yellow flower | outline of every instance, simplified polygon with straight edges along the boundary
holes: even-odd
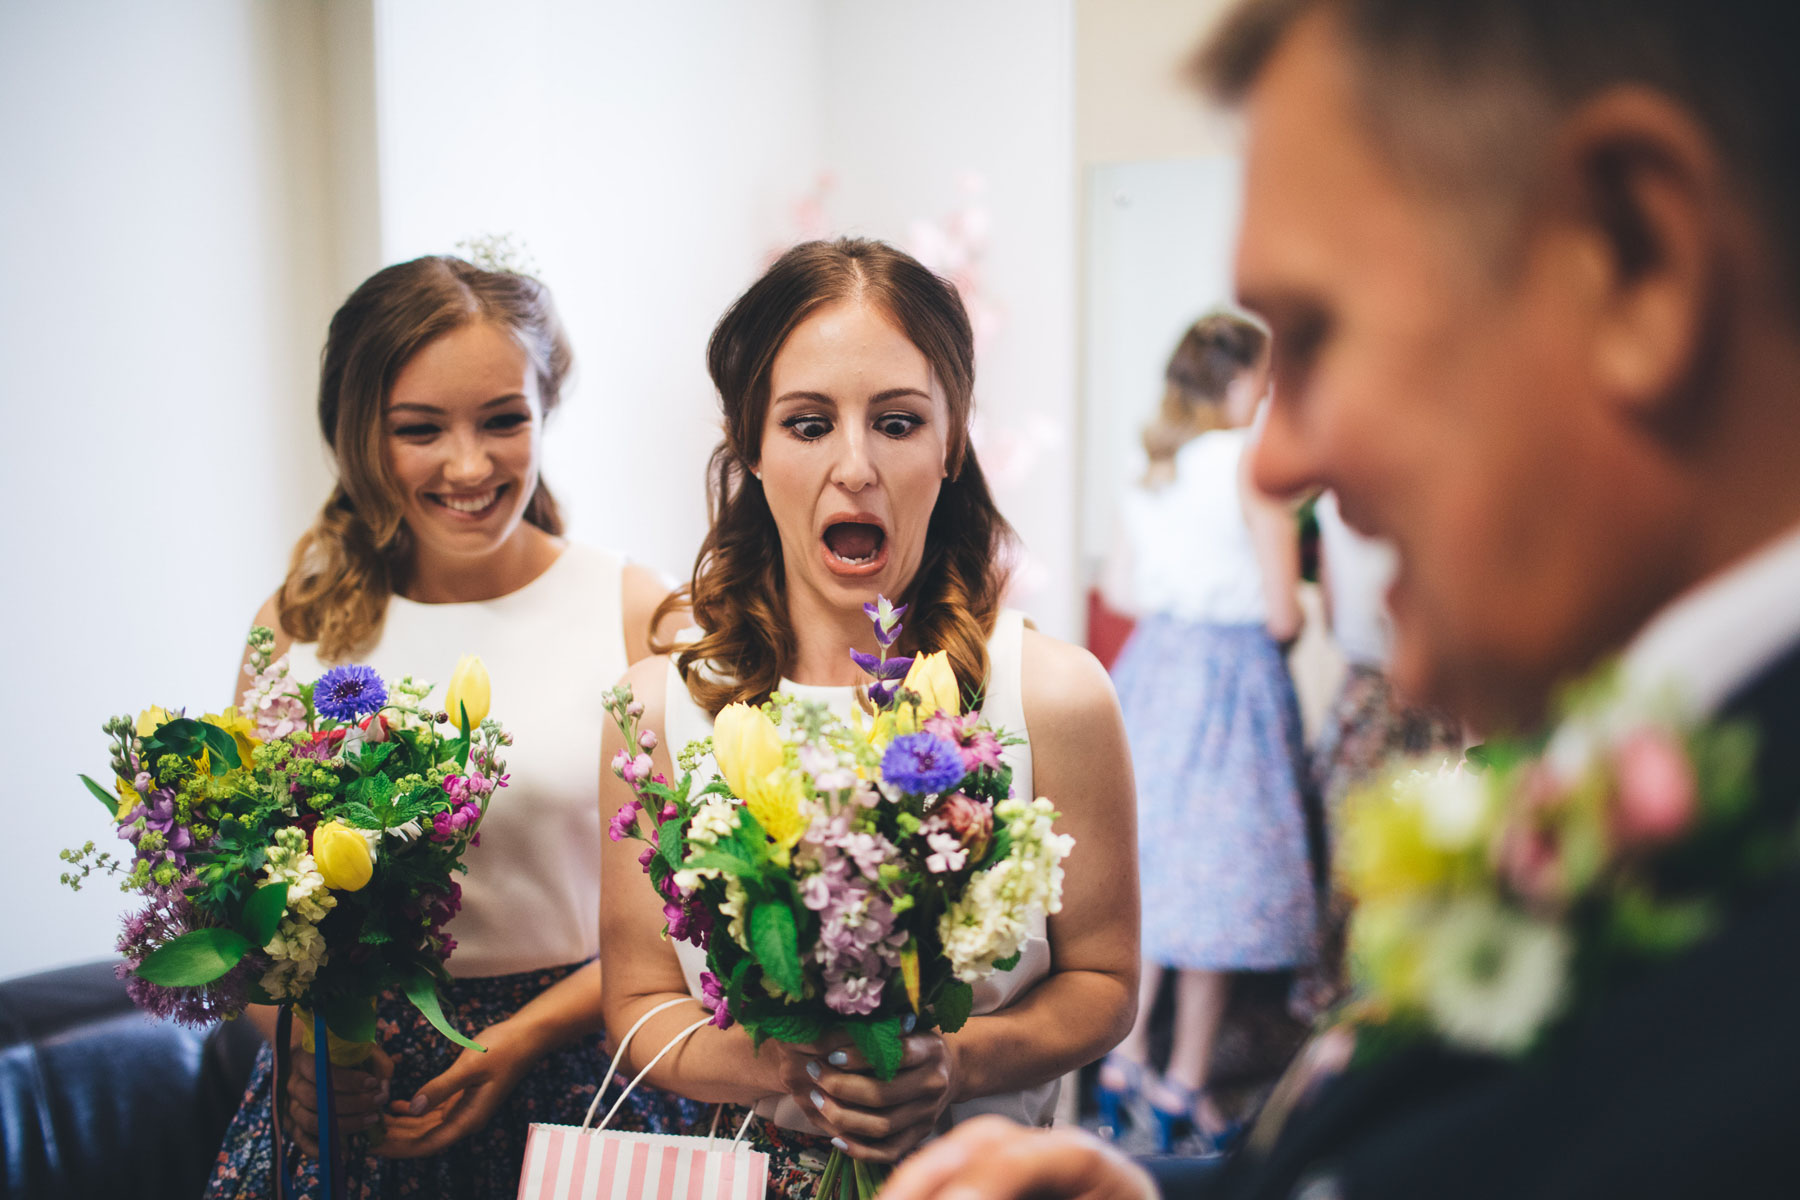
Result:
[[[256,723],[233,706],[228,708],[221,714],[207,714],[201,719],[206,723],[216,726],[231,735],[236,746],[242,766],[249,768],[252,763],[252,755],[256,746],[260,745],[260,740],[254,736]]]
[[[472,729],[480,724],[488,715],[491,702],[491,681],[480,656],[465,655],[460,657],[447,689],[445,709],[453,723],[461,726],[463,710],[467,713],[468,728]]]
[[[918,693],[921,698],[918,715],[920,719],[928,718],[940,711],[952,716],[961,715],[960,688],[946,652],[940,651],[918,656],[909,670],[902,685],[904,689]]]
[[[127,813],[141,802],[142,798],[131,782],[121,777],[115,776],[115,789],[120,798],[116,813],[116,820],[123,820]]]
[[[721,774],[736,796],[749,801],[751,787],[780,769],[785,763],[785,746],[779,730],[761,709],[740,702],[728,705],[715,717],[713,732],[714,757]]]
[[[810,826],[810,818],[802,811],[805,798],[804,783],[799,773],[791,768],[780,768],[771,773],[752,777],[742,797],[748,810],[769,837],[783,849],[794,847]]]
[[[153,706],[139,713],[136,724],[136,735],[140,738],[149,737],[163,724],[173,719],[173,714],[161,706]]]
[[[1417,804],[1395,796],[1391,783],[1383,781],[1354,794],[1345,805],[1344,840],[1338,868],[1346,891],[1359,902],[1407,897],[1431,891],[1447,881],[1459,858],[1439,847],[1430,834],[1423,809]]]
[[[1436,907],[1410,902],[1385,900],[1359,904],[1352,916],[1348,933],[1348,953],[1360,989],[1381,997],[1389,1007],[1416,1007],[1423,999],[1422,955],[1431,913]]]
[[[320,824],[314,832],[312,843],[313,858],[326,887],[332,890],[353,892],[359,890],[370,881],[373,871],[373,856],[367,839],[363,833],[334,820]]]

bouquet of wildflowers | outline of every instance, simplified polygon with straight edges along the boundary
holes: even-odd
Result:
[[[494,792],[508,784],[499,753],[511,740],[487,714],[490,684],[478,658],[461,663],[446,698],[457,719],[424,706],[432,686],[403,679],[390,687],[368,666],[339,666],[309,685],[292,679],[285,656],[272,662],[270,630],[254,629],[245,707],[195,718],[158,708],[108,722],[114,779],[110,789],[82,775],[131,853],[117,857],[88,845],[62,855],[74,868],[63,880],[76,888],[96,868],[123,876],[122,890],[142,892],[146,907],[125,919],[119,970],[135,1002],[152,1013],[196,1025],[237,1015],[247,1003],[294,1004],[324,1018],[335,1063],[360,1062],[375,1042],[374,998],[390,988],[402,991],[447,1038],[474,1046],[444,1018],[436,991],[455,941],[443,928],[461,905],[457,874]],[[301,1025],[310,1045],[313,1024]]]
[[[1035,918],[1059,910],[1063,862],[1074,842],[1052,830],[1056,814],[1048,800],[1012,798],[1012,773],[1000,754],[1014,740],[962,707],[955,676],[942,652],[911,659],[889,655],[905,611],[883,600],[867,607],[882,652],[852,655],[869,676],[870,711],[847,722],[819,704],[777,694],[760,708],[734,703],[717,714],[713,736],[681,750],[676,784],[653,772],[654,732],[639,728],[643,710],[625,687],[615,690],[608,705],[629,746],[610,765],[637,796],[617,813],[608,835],[645,842],[640,862],[663,899],[668,935],[706,949],[705,998],[719,1027],[741,1023],[754,1038],[808,1044],[837,1029],[848,1033],[880,1079],[892,1079],[901,1064],[906,1027],[958,1031],[971,1015],[974,983],[1016,964]],[[872,1194],[877,1181],[864,1167],[834,1153],[821,1194]],[[700,785],[701,760],[710,753],[720,776]]]

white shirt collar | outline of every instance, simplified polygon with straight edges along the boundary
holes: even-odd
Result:
[[[1800,527],[1795,527],[1740,562],[1694,587],[1661,610],[1633,640],[1622,658],[1623,679],[1629,691],[1676,688],[1683,700],[1699,713],[1713,713],[1731,694],[1800,638]]]

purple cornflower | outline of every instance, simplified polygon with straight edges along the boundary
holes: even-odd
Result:
[[[882,759],[882,774],[888,784],[907,793],[918,795],[943,793],[954,787],[966,773],[961,750],[958,746],[933,733],[921,732],[897,737],[890,745]]]
[[[347,723],[355,721],[358,717],[378,712],[387,702],[387,691],[378,673],[371,667],[359,665],[343,665],[327,671],[316,683],[314,693],[314,707],[320,715]]]

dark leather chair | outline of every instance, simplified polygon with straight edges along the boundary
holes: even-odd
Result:
[[[60,1200],[128,1196],[145,1200],[192,1200],[202,1193],[225,1129],[240,1101],[261,1037],[246,1021],[234,1021],[205,1031],[149,1019],[131,1004],[109,961],[0,981],[0,1152],[5,1156],[5,1196],[11,1200]]]

